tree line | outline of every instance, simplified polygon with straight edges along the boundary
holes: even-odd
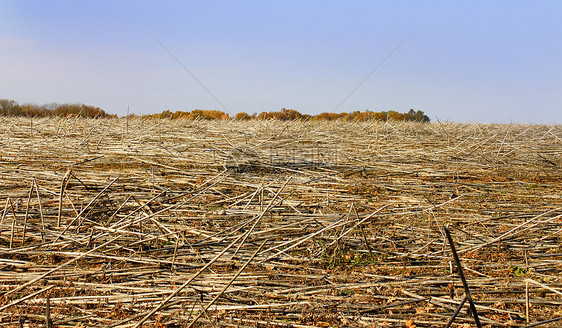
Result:
[[[53,103],[41,105],[27,103],[23,104],[20,104],[13,100],[5,99],[0,99],[0,116],[17,116],[34,117],[69,116],[94,118],[117,117],[117,115],[109,114],[102,109],[98,107],[78,103],[72,104],[63,104]]]
[[[303,114],[293,109],[282,108],[280,111],[265,112],[250,114],[244,112],[238,113],[232,117],[226,112],[215,110],[201,110],[197,109],[192,111],[178,111],[172,112],[168,110],[156,114],[142,115],[143,118],[152,119],[198,119],[209,120],[224,119],[247,120],[280,120],[284,121],[295,120],[326,121],[342,120],[343,121],[368,121],[372,120],[385,121],[403,121],[430,122],[430,119],[423,111],[411,109],[405,113],[401,113],[394,111],[385,111],[377,112],[368,110],[364,111],[354,111],[350,113],[323,113],[315,115]]]
[[[430,122],[430,119],[423,111],[411,109],[405,113],[401,113],[394,111],[385,111],[377,112],[368,110],[364,111],[355,111],[348,113],[329,113],[327,112],[315,115],[303,114],[293,109],[282,108],[280,111],[265,112],[250,114],[244,112],[238,113],[232,117],[230,114],[217,110],[204,110],[196,109],[192,111],[173,111],[166,110],[160,113],[141,115],[140,117],[146,119],[176,119],[199,120],[227,120],[231,119],[240,120],[281,120],[285,121],[292,120],[331,121],[337,120],[346,121],[368,121],[372,120],[385,121],[403,121]],[[102,109],[98,107],[78,103],[74,104],[60,104],[54,103],[42,105],[30,104],[19,104],[13,100],[5,99],[0,99],[0,116],[21,116],[32,117],[69,116],[94,118],[117,117],[115,114],[108,114]],[[138,116],[133,114],[131,116]]]

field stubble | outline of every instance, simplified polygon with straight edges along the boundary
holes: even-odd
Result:
[[[115,327],[257,326],[262,327],[443,327],[465,295],[442,227],[447,224],[455,242],[483,326],[517,326],[562,317],[562,126],[514,125],[389,123],[375,122],[185,121],[126,119],[46,119],[0,118],[0,278],[0,326]],[[466,304],[452,326],[469,327],[474,325]],[[541,325],[561,325],[559,321]]]

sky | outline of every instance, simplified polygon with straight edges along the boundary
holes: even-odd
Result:
[[[273,111],[289,108],[305,113],[396,110],[404,113],[411,108],[423,111],[434,121],[562,124],[562,1],[477,0],[465,1],[422,1],[416,0],[372,1],[292,1],[224,1],[36,0],[0,0],[0,98],[25,103],[83,103],[100,107],[110,113],[124,115],[129,111],[136,114],[198,109],[221,110],[229,113]]]

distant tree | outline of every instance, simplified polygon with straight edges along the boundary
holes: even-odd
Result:
[[[6,99],[0,99],[0,114],[4,116],[14,115],[13,113],[14,107],[18,106],[17,105],[17,104],[14,100]]]
[[[388,114],[388,120],[399,121],[403,121],[404,119],[404,114],[396,112],[397,111],[389,111]]]
[[[430,118],[426,115],[425,115],[423,111],[419,110],[414,114],[414,117],[415,121],[420,122],[428,123],[430,122]]]
[[[424,114],[424,112],[420,110],[418,111],[413,110],[415,109],[411,109],[406,113],[404,115],[404,120],[407,121],[426,122],[430,122],[430,120],[428,116]]]
[[[167,110],[164,111],[158,115],[160,119],[171,119],[173,117],[173,113],[171,111]]]
[[[414,109],[410,109],[407,113],[404,114],[404,120],[409,121],[413,121],[414,119],[415,111]]]
[[[238,113],[235,115],[235,119],[238,120],[248,120],[252,119],[252,116],[251,116],[244,112],[240,112],[242,113]]]

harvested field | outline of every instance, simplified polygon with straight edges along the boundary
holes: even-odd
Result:
[[[466,295],[443,228],[449,228],[483,327],[520,327],[539,322],[541,327],[562,326],[562,300],[562,126],[456,124],[241,121],[185,121],[125,119],[33,119],[0,117],[0,225],[0,327],[389,327],[444,327]],[[467,301],[451,327],[476,327]]]

